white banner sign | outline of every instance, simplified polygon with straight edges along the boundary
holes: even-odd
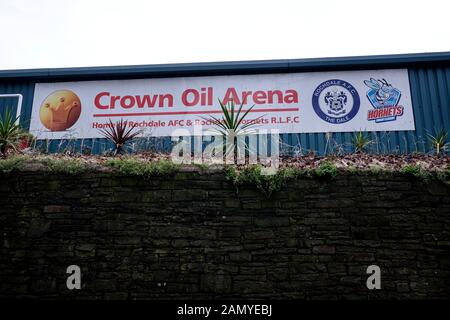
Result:
[[[94,138],[101,137],[99,129],[108,125],[110,121],[128,120],[128,124],[144,130],[142,135],[169,136],[177,129],[186,129],[193,135],[195,125],[203,125],[203,129],[211,128],[211,122],[207,120],[212,116],[222,118],[218,98],[226,104],[234,101],[237,105],[244,104],[243,111],[254,105],[246,120],[256,122],[255,129],[276,129],[283,133],[341,132],[415,130],[407,69],[386,70],[327,72],[196,77],[126,80],[84,81],[77,82],[36,83],[33,105],[30,131],[40,138],[60,139],[69,137],[80,138]]]

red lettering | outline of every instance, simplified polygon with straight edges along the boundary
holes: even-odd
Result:
[[[138,108],[142,108],[146,105],[151,108],[153,108],[154,107],[158,96],[156,95],[151,96],[149,95],[145,95],[143,96],[136,96],[136,99]]]
[[[173,96],[170,94],[160,94],[159,97],[159,107],[164,107],[164,102],[167,98],[167,106],[169,107],[173,107]]]
[[[120,100],[120,106],[125,109],[127,109],[132,108],[135,104],[135,98],[132,96],[127,95],[127,96],[122,97]]]
[[[108,96],[111,94],[108,92],[99,92],[101,93],[97,94],[94,100],[94,102],[95,106],[99,109],[107,109],[110,107],[107,105],[102,105],[100,99],[104,96]]]
[[[113,109],[115,108],[115,102],[118,100],[120,100],[120,96],[112,96],[111,99],[110,104],[110,108]]]
[[[212,87],[208,87],[208,104],[210,107],[213,103],[213,89]]]
[[[396,106],[394,107],[389,107],[377,109],[369,110],[368,113],[368,120],[372,120],[382,118],[397,116],[399,116],[403,115],[403,107],[401,106]]]
[[[286,91],[286,95],[284,99],[284,102],[287,103],[297,103],[299,102],[298,93],[296,90],[293,90],[291,89]]]
[[[182,95],[182,103],[186,106],[188,107],[196,105],[199,102],[200,96],[198,91],[194,89],[188,89],[184,91]],[[192,101],[188,100],[188,95],[189,95],[191,94],[193,95],[193,99],[191,100]]]
[[[270,90],[266,91],[258,90],[254,92],[250,91],[242,91],[241,95],[238,94],[235,88],[228,88],[224,96],[223,103],[227,104],[232,101],[236,104],[246,104],[250,103],[259,104],[271,104],[275,103],[280,104],[287,103],[285,104],[298,103],[299,101],[298,94],[296,90],[286,90],[285,96],[281,90]],[[248,101],[250,96],[253,101]]]
[[[263,91],[256,91],[253,95],[253,100],[255,103],[256,104],[264,104],[266,103],[266,99],[267,97],[265,92]]]
[[[237,93],[235,88],[228,88],[225,94],[223,101],[222,101],[224,105],[225,105],[232,101],[236,104],[239,105],[241,104]]]
[[[279,104],[283,103],[283,95],[281,91],[279,90],[275,90],[273,91],[269,91],[268,94],[268,103],[271,104],[273,103],[273,99],[274,95],[277,95],[278,101],[277,103]]]
[[[248,96],[251,96],[252,94],[252,92],[250,91],[244,91],[242,94],[242,100],[243,102],[241,103],[245,104],[249,103],[247,102],[248,100],[247,101]]]

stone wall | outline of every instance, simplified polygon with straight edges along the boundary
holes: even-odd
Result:
[[[1,235],[0,260],[0,297],[119,299],[192,298],[262,298],[337,299],[450,298],[450,187],[438,182],[426,182],[402,176],[380,176],[340,174],[333,180],[306,178],[293,181],[269,200],[252,188],[242,189],[237,194],[221,172],[192,172],[188,170],[171,177],[149,178],[95,172],[74,176],[53,175],[40,172],[23,172],[0,175],[0,221]],[[73,264],[80,266],[82,275],[82,290],[68,290],[66,286],[66,268]],[[374,264],[381,268],[381,290],[368,290],[366,268]]]

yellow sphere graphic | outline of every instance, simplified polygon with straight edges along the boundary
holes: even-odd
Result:
[[[81,102],[78,96],[73,92],[69,90],[57,90],[50,94],[42,103],[40,109],[40,119],[43,125],[48,129],[52,131],[62,131],[66,130],[75,124],[81,113]]]

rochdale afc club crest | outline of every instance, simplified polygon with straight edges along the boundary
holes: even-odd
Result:
[[[333,124],[337,124],[344,123],[350,120],[358,113],[360,106],[360,98],[358,93],[354,86],[347,82],[339,79],[331,79],[320,84],[314,91],[312,99],[312,105],[317,115],[323,120]]]

